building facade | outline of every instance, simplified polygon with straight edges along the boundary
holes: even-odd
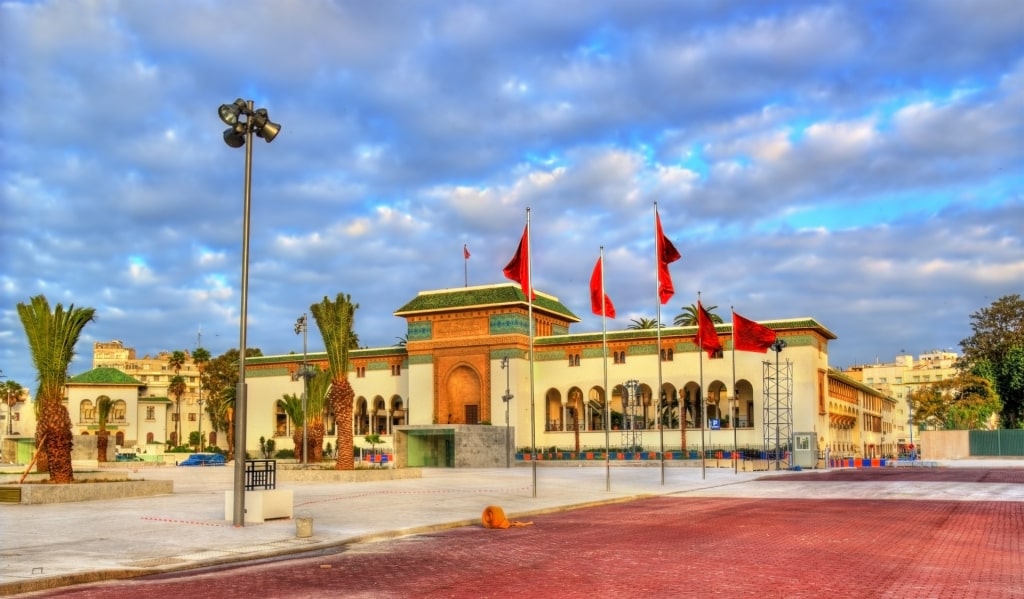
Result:
[[[762,321],[786,344],[779,352],[733,352],[731,323],[716,326],[724,351],[713,357],[697,349],[696,326],[575,333],[569,329],[580,320],[555,297],[538,291],[536,301],[528,303],[518,286],[512,283],[421,292],[394,313],[407,322],[406,345],[350,351],[349,380],[355,393],[352,426],[357,445],[366,446],[364,435],[380,434],[386,447],[393,447],[395,427],[482,425],[504,427],[516,449],[596,450],[606,447],[672,451],[705,449],[788,450],[795,434],[813,440],[809,450],[838,457],[887,457],[899,452],[901,402],[854,376],[828,367],[828,347],[837,337],[813,318]],[[119,341],[96,345],[98,367],[68,382],[68,407],[76,434],[93,434],[96,424],[92,409],[103,394],[120,403],[108,429],[127,446],[170,441],[174,429],[175,403],[158,390],[170,379],[165,357],[139,359]],[[286,395],[302,395],[303,354],[251,357],[246,360],[247,406],[245,448],[255,455],[261,438],[274,439],[278,449],[291,449],[293,424],[277,401]],[[199,428],[197,404],[184,400],[181,439]],[[326,353],[316,351],[305,356],[306,363],[326,370]],[[330,415],[327,441],[337,433]],[[214,437],[222,448],[227,444],[223,431]],[[207,420],[201,430],[211,433]]]

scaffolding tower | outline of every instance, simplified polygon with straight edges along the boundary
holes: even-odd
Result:
[[[773,462],[776,470],[780,470],[784,464],[787,469],[791,466],[793,425],[792,398],[792,363],[788,360],[780,363],[778,359],[781,347],[776,352],[776,361],[763,361],[763,428],[764,450],[770,466]]]
[[[641,428],[644,426],[641,412],[642,400],[639,381],[635,380],[628,380],[623,384],[621,397],[623,410],[622,435],[622,446],[627,451],[635,451],[641,446],[642,440]]]

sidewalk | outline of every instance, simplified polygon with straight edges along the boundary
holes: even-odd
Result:
[[[294,491],[294,518],[313,518],[313,536],[298,539],[296,520],[274,520],[235,528],[225,517],[224,494],[232,488],[233,468],[142,468],[133,478],[174,480],[174,495],[49,505],[0,505],[0,596],[85,582],[129,577],[331,548],[352,543],[479,523],[485,506],[501,506],[510,519],[527,519],[532,515],[586,505],[623,501],[642,496],[675,494],[733,497],[956,499],[961,500],[1024,501],[1024,485],[908,482],[896,483],[813,483],[796,480],[770,481],[773,476],[794,472],[735,472],[731,469],[665,467],[664,483],[657,463],[641,466],[614,465],[609,472],[603,467],[537,467],[535,490],[532,466],[481,470],[423,469],[421,478],[391,481],[350,483],[282,482],[277,487]],[[984,462],[958,462],[956,466],[1012,468],[1024,463]]]

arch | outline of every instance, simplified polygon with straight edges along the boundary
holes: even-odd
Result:
[[[208,439],[208,444],[214,446],[218,445],[217,444],[217,438],[218,434],[216,430],[209,432]]]
[[[80,402],[79,413],[79,422],[91,422],[96,420],[96,406],[91,400],[85,399]]]
[[[451,368],[443,380],[441,388],[443,392],[438,402],[437,418],[439,423],[460,424],[478,424],[481,420],[490,420],[489,406],[482,401],[483,393],[482,378],[477,370],[468,363],[460,362]]]
[[[564,431],[563,408],[561,400],[562,396],[559,390],[555,388],[550,388],[545,392],[544,409],[544,425],[546,431]]]
[[[755,423],[754,402],[754,391],[753,386],[747,379],[742,379],[736,382],[736,387],[734,391],[737,399],[733,419],[735,423],[734,426],[741,428],[749,428],[754,427]]]
[[[584,410],[583,391],[578,387],[574,386],[569,389],[567,396],[566,411],[566,418],[567,430],[584,430],[586,422],[582,417]]]
[[[661,399],[662,403],[660,421],[663,427],[671,429],[679,427],[680,420],[679,417],[679,395],[676,387],[672,384],[667,382],[663,382],[662,387]]]
[[[123,400],[114,400],[111,406],[110,417],[110,421],[115,422],[122,423],[126,422],[127,410],[127,403]]]
[[[707,397],[705,398],[707,402],[707,419],[720,419],[728,411],[727,392],[727,388],[724,383],[719,380],[714,380],[708,386]]]
[[[401,426],[406,424],[406,416],[405,403],[401,396],[397,395],[392,395],[390,402],[390,428],[389,433],[393,431],[395,426]]]
[[[386,403],[382,396],[378,395],[374,397],[371,418],[371,424],[370,433],[384,435],[389,433],[388,424],[388,412],[386,407]]]
[[[700,387],[698,383],[691,381],[683,385],[681,396],[682,396],[683,408],[687,428],[701,428],[703,420],[703,401],[701,397]]]
[[[598,386],[594,386],[589,389],[587,396],[587,418],[588,430],[596,431],[601,430],[605,430],[605,410],[606,403],[605,392],[603,388]]]
[[[354,431],[356,435],[364,435],[368,434],[370,423],[369,417],[368,402],[364,396],[358,396],[355,401],[353,413],[354,423]]]
[[[115,445],[120,446],[124,446],[125,436],[124,431],[118,430],[115,435]]]
[[[149,431],[146,435],[146,443],[151,445],[154,441],[154,433]]]

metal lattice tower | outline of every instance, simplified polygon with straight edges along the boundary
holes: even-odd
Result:
[[[623,405],[622,446],[628,451],[632,451],[641,444],[642,438],[640,427],[642,420],[640,413],[642,398],[640,394],[639,384],[638,380],[630,380],[623,383],[622,407]]]
[[[793,427],[792,404],[792,363],[788,360],[781,363],[776,360],[763,362],[763,429],[764,449],[768,460],[774,462],[776,470],[780,470],[783,464],[788,468],[791,457]]]

